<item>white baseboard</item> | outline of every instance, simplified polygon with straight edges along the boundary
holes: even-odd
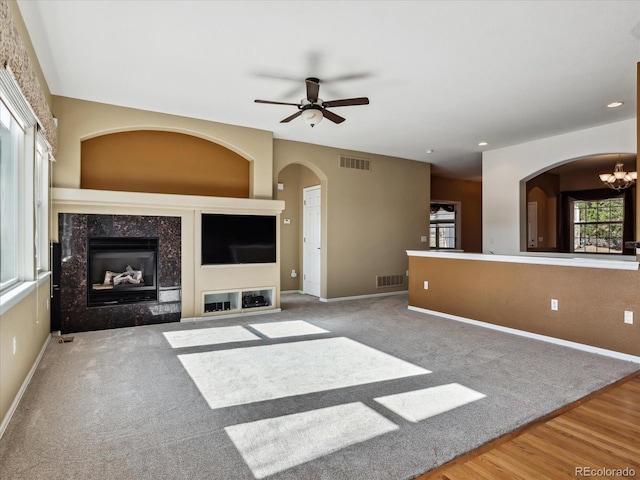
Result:
[[[41,349],[34,363],[22,384],[7,413],[0,424],[0,440],[5,432],[7,427],[21,400],[32,378],[51,339],[51,334],[50,334]]]
[[[452,320],[470,324],[503,332],[539,340],[564,346],[588,352],[636,363],[640,363],[640,357],[611,350],[552,337],[494,324],[489,323],[449,314],[413,306],[408,306],[409,310],[445,318]]]
[[[369,298],[382,297],[396,295],[407,295],[409,291],[405,290],[400,291],[388,292],[384,293],[370,294],[342,297],[338,297],[329,299],[320,297],[322,298],[318,299],[322,302],[333,302],[354,300],[361,299]]]
[[[281,295],[286,294],[303,294],[305,293],[301,290],[288,290],[286,291],[281,291]]]

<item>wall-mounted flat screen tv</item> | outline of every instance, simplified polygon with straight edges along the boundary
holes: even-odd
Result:
[[[202,240],[201,244],[202,258],[202,265],[269,263],[276,263],[276,215],[202,214]]]

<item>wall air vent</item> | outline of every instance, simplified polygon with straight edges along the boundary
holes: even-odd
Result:
[[[371,164],[370,160],[352,157],[341,155],[340,158],[340,168],[346,168],[359,170],[366,171],[371,171]]]
[[[376,276],[376,288],[382,288],[400,286],[405,286],[405,275],[398,275]]]

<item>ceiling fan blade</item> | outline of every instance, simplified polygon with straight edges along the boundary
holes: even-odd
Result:
[[[342,117],[336,114],[325,109],[323,109],[322,112],[324,117],[333,122],[337,124],[339,124],[345,121],[345,118]]]
[[[366,97],[357,97],[359,98],[344,99],[338,100],[334,100],[323,102],[323,107],[337,107],[346,106],[361,105],[365,105],[369,104],[369,99]]]
[[[286,123],[296,118],[302,114],[302,110],[299,110],[299,111],[292,115],[280,121],[280,123]]]
[[[316,78],[307,78],[306,80],[307,100],[312,103],[316,103],[318,99],[319,87],[319,80]]]
[[[281,105],[300,106],[300,104],[296,103],[281,102],[275,101],[262,100],[256,99],[255,102],[256,103],[270,104]]]
[[[363,79],[371,76],[371,73],[367,72],[360,73],[347,74],[335,77],[329,78],[323,78],[323,83],[325,84],[343,81]]]

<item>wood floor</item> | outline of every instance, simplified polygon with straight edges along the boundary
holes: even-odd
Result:
[[[521,479],[526,480],[592,478],[606,479],[623,478],[640,478],[640,373],[636,373],[600,391],[594,393],[517,431],[504,436],[439,468],[420,476],[417,480],[504,480]]]

